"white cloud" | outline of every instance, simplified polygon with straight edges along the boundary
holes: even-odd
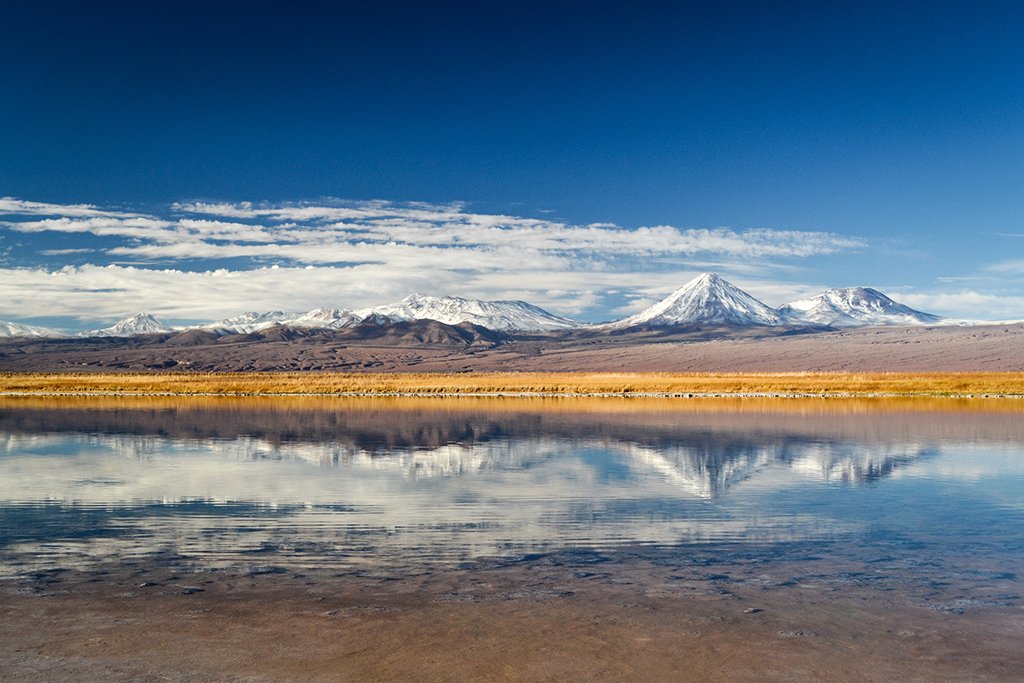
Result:
[[[1013,259],[994,264],[988,267],[987,270],[999,273],[1018,274],[1024,274],[1024,259]]]
[[[981,320],[1014,319],[1024,319],[1024,296],[986,293],[969,290],[962,290],[954,292],[934,293],[909,293],[893,295],[900,302],[924,311],[956,317]]]
[[[358,308],[395,301],[414,291],[489,299],[523,299],[562,315],[602,317],[600,310],[608,291],[628,292],[636,302],[630,312],[669,293],[697,273],[585,272],[518,265],[519,271],[488,269],[466,272],[416,267],[394,269],[392,265],[362,264],[353,266],[264,267],[241,271],[220,269],[198,272],[117,265],[68,266],[54,271],[38,268],[0,269],[0,289],[6,293],[0,318],[72,317],[87,321],[112,321],[143,310],[167,319],[212,320],[251,310],[307,310],[321,306]]]
[[[102,236],[116,236],[164,242],[171,242],[179,239],[179,233],[174,223],[149,217],[103,217],[75,218],[62,217],[35,221],[8,222],[0,223],[3,227],[19,232],[29,233],[52,232],[91,234]]]
[[[618,291],[614,304],[634,309],[662,297],[704,270],[718,270],[772,305],[783,303],[790,288],[763,280],[766,272],[790,270],[792,260],[864,248],[864,241],[827,232],[761,229],[685,228],[663,225],[628,229],[606,223],[575,225],[543,219],[471,212],[462,204],[393,203],[384,201],[299,203],[295,204],[211,203],[175,204],[162,216],[108,210],[90,205],[53,205],[7,198],[0,201],[0,228],[23,233],[89,234],[112,238],[113,244],[92,249],[110,265],[87,265],[50,271],[30,268],[0,270],[0,287],[5,294],[0,317],[74,316],[83,320],[112,319],[143,309],[168,318],[195,320],[234,315],[242,310],[299,309],[328,305],[355,308],[397,300],[415,290],[488,299],[520,298],[565,315],[607,317],[603,305],[609,291]],[[133,266],[186,260],[211,263],[211,268],[201,272]],[[252,261],[244,270],[217,269],[213,262],[228,259]],[[70,249],[40,249],[39,254],[51,257],[80,252]],[[282,268],[260,267],[278,262]]]
[[[43,269],[0,269],[0,290],[5,291],[4,314],[15,317],[50,316],[70,316],[85,319],[116,319],[133,312],[146,310],[168,318],[211,319],[235,314],[243,310],[306,309],[328,304],[357,305],[372,299],[376,303],[405,295],[414,289],[426,289],[435,278],[425,273],[399,273],[387,282],[375,277],[375,267],[335,268],[262,268],[245,271],[216,270],[193,272],[170,269],[150,269],[127,266],[103,266],[86,265],[50,271]]]
[[[93,253],[97,250],[89,248],[69,248],[65,249],[50,249],[42,250],[39,254],[50,256],[57,256],[87,253]]]
[[[175,211],[206,217],[166,219],[133,215],[79,216],[73,212],[93,207],[72,207],[72,215],[35,221],[7,221],[2,226],[21,232],[53,231],[127,237],[139,243],[114,247],[110,254],[168,259],[254,257],[275,256],[310,263],[330,263],[353,259],[353,251],[366,250],[370,261],[381,256],[363,245],[404,246],[408,249],[459,248],[483,251],[506,248],[542,254],[571,254],[587,258],[606,259],[713,253],[738,258],[802,258],[864,247],[862,241],[825,232],[758,229],[739,231],[728,228],[683,229],[665,225],[630,229],[604,223],[578,226],[530,218],[464,212],[462,205],[398,205],[375,201],[342,206],[303,205],[257,208],[250,204],[174,204]],[[263,221],[269,224],[222,221],[222,217]]]
[[[136,215],[116,210],[110,210],[87,204],[56,204],[21,200],[11,197],[0,197],[0,215],[62,216],[69,217],[112,216],[127,216]]]

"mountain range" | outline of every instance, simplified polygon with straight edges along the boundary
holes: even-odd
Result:
[[[912,309],[893,300],[875,289],[859,287],[828,290],[812,298],[794,301],[775,310],[714,273],[705,273],[684,285],[664,299],[637,314],[603,326],[614,329],[692,325],[717,325],[735,327],[802,325],[817,325],[833,327],[930,325],[944,322],[941,317]]]
[[[357,310],[334,308],[320,308],[304,312],[247,312],[227,319],[172,329],[147,313],[138,313],[109,327],[70,335],[54,329],[0,322],[0,337],[127,337],[192,329],[208,331],[217,335],[253,333],[277,327],[341,330],[365,323],[379,326],[418,320],[431,320],[450,325],[465,323],[504,333],[529,333],[580,330],[607,331],[694,326],[748,327],[813,326],[833,327],[930,325],[956,322],[910,308],[893,300],[875,289],[860,287],[828,290],[812,298],[795,301],[774,309],[714,273],[705,273],[687,283],[647,309],[620,320],[601,324],[589,324],[556,315],[524,301],[483,301],[450,296],[439,297],[415,293],[398,302]]]

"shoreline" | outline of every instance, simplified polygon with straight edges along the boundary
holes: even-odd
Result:
[[[5,392],[0,390],[0,398],[40,397],[71,397],[75,398],[98,397],[130,398],[135,397],[202,398],[225,397],[254,398],[258,397],[277,398],[433,398],[444,399],[467,398],[561,398],[678,399],[765,398],[788,399],[862,399],[920,398],[961,400],[966,399],[986,399],[1015,400],[1024,399],[1024,393],[973,393],[959,394],[922,392],[910,393],[868,393],[846,392],[807,393],[729,392],[710,393],[702,392],[674,393],[648,392],[610,393],[496,392],[346,392],[324,393],[274,392],[145,392],[115,391],[71,392],[37,391]]]
[[[709,398],[894,398],[1024,399],[1024,372],[952,373],[599,373],[585,372],[361,373],[156,373],[0,373],[0,397],[36,396],[181,397],[244,396],[365,397],[626,398],[696,399]]]

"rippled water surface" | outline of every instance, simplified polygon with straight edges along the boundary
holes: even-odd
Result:
[[[617,553],[656,552],[663,558],[782,556],[832,557],[864,566],[885,566],[889,578],[937,581],[950,574],[980,586],[1002,581],[1015,586],[1024,556],[1024,404],[1007,401],[520,399],[152,399],[4,399],[0,406],[0,577],[142,557],[200,567],[352,568],[515,560],[546,553],[595,552],[614,562]],[[1003,587],[988,598],[1015,605],[1021,597]]]

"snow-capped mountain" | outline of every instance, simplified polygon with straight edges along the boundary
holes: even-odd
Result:
[[[863,287],[830,289],[812,298],[794,301],[779,308],[779,313],[787,322],[810,323],[842,327],[873,325],[918,325],[939,323],[942,319],[938,316],[921,312],[895,301],[875,289]]]
[[[58,330],[50,328],[22,324],[20,323],[0,321],[0,338],[21,337],[59,337],[66,336],[66,334]]]
[[[641,312],[627,318],[608,324],[606,328],[619,329],[640,326],[652,326],[656,327],[692,324],[708,324],[742,326],[777,326],[785,323],[775,310],[713,273],[705,273],[687,283],[664,299]]]
[[[199,329],[206,329],[224,333],[232,333],[245,334],[274,326],[289,318],[299,314],[276,311],[261,313],[250,311],[228,318],[195,326]]]
[[[172,332],[173,328],[166,326],[148,313],[140,312],[109,327],[80,333],[78,336],[85,337],[128,337],[145,334]]]
[[[352,314],[356,317],[356,324],[365,325],[387,326],[398,322],[402,322],[410,320],[409,318],[395,314],[387,314],[379,312],[373,309],[364,309],[361,311],[357,311]]]
[[[421,294],[412,294],[399,302],[371,307],[356,311],[334,308],[321,308],[303,313],[276,311],[265,313],[250,312],[196,327],[226,333],[250,333],[278,325],[293,327],[339,329],[363,322],[384,325],[396,322],[426,319],[453,325],[468,322],[497,331],[538,331],[580,328],[583,323],[552,314],[534,305],[520,301],[483,301],[452,297],[438,297]]]
[[[400,320],[429,319],[448,324],[467,322],[498,331],[543,331],[571,329],[581,327],[582,323],[571,319],[555,315],[536,306],[522,301],[482,301],[450,296],[439,297],[415,293],[397,303],[383,305],[356,311],[356,315],[363,317],[376,313]]]
[[[205,330],[219,334],[249,334],[279,325],[295,328],[339,330],[361,324],[383,326],[406,321],[429,320],[451,325],[470,323],[498,332],[531,332],[571,330],[585,327],[594,330],[615,330],[636,327],[667,327],[683,325],[716,325],[738,327],[809,325],[848,327],[875,325],[984,324],[979,321],[955,321],[912,309],[871,288],[859,287],[827,290],[821,294],[773,309],[714,273],[705,273],[687,283],[659,302],[639,313],[615,322],[591,325],[553,314],[527,302],[511,300],[486,301],[450,296],[439,297],[415,293],[398,302],[354,311],[340,308],[319,308],[304,312],[249,312],[217,321],[172,329],[147,313],[140,313],[109,327],[78,333],[77,337],[127,337],[189,329]],[[68,335],[57,330],[11,322],[0,322],[0,337],[59,337]]]
[[[337,329],[359,322],[360,318],[347,309],[327,308],[320,308],[305,312],[293,312],[273,311],[265,313],[249,312],[211,323],[202,324],[196,327],[223,333],[232,333],[245,334],[262,330],[278,325],[306,328],[322,328]]]
[[[285,320],[281,323],[293,327],[338,329],[361,322],[362,318],[348,309],[328,308],[324,307],[312,310]]]

